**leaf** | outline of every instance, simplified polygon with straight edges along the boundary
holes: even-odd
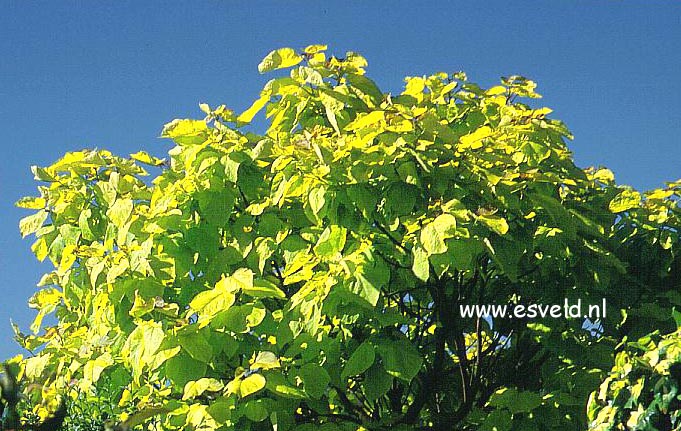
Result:
[[[373,111],[366,114],[360,114],[352,123],[348,124],[345,128],[347,130],[356,130],[368,127],[385,120],[385,111]]]
[[[317,256],[325,258],[330,258],[334,257],[343,250],[346,240],[346,234],[347,230],[343,227],[335,225],[331,225],[324,230],[320,236],[314,248],[314,251]]]
[[[231,288],[231,283],[224,280],[234,280],[230,278],[225,279],[223,278],[216,284],[215,288],[199,293],[193,298],[189,304],[190,309],[199,314],[198,322],[200,328],[205,327],[216,314],[226,310],[234,304],[236,297]]]
[[[255,369],[268,370],[278,368],[281,366],[279,360],[275,354],[269,351],[260,351],[251,364],[251,369]]]
[[[303,57],[299,55],[291,48],[281,48],[270,52],[258,65],[258,72],[263,73],[278,69],[290,67],[296,65],[302,61]]]
[[[268,390],[284,398],[295,399],[301,399],[308,398],[305,392],[291,385],[281,373],[275,372],[270,372],[267,379],[266,386]]]
[[[420,77],[409,77],[404,79],[406,83],[404,92],[402,94],[415,97],[419,100],[422,98],[422,94],[425,89],[425,82],[424,78]]]
[[[485,138],[491,136],[492,132],[491,128],[488,126],[484,126],[477,129],[473,132],[469,134],[463,136],[459,139],[460,143],[458,148],[462,150],[469,149],[478,149],[482,147]]]
[[[38,231],[42,226],[49,216],[49,212],[45,210],[41,210],[32,215],[25,217],[20,220],[19,227],[22,237],[25,237]]]
[[[524,391],[518,391],[513,388],[503,388],[496,391],[490,398],[489,405],[495,407],[503,407],[509,409],[512,414],[521,413],[528,413],[542,405],[543,401],[542,396],[534,392]]]
[[[161,134],[161,137],[170,138],[179,145],[196,145],[204,143],[208,137],[208,133],[209,129],[204,121],[188,119],[177,119],[165,125]]]
[[[153,166],[160,166],[164,164],[166,160],[157,158],[151,155],[144,151],[140,151],[130,155],[132,159],[145,164]]]
[[[41,197],[24,197],[20,199],[14,204],[18,207],[28,209],[44,209],[46,205],[46,200]]]
[[[118,198],[114,203],[107,211],[107,216],[118,229],[122,228],[132,215],[133,207],[133,203],[131,199],[124,199]]]
[[[614,213],[618,213],[626,211],[640,206],[641,196],[639,192],[631,190],[624,190],[621,192],[610,201],[609,206],[609,210]]]
[[[208,412],[208,407],[200,403],[190,404],[186,416],[185,429],[200,430],[214,430],[218,428],[217,424],[210,414]]]
[[[201,379],[194,381],[187,382],[184,388],[182,400],[187,400],[202,395],[205,391],[212,392],[216,392],[221,390],[224,386],[222,382],[213,378],[201,378]]]
[[[313,44],[315,45],[310,45],[305,48],[304,51],[305,53],[310,55],[325,51],[328,49],[328,46],[324,44]]]
[[[121,350],[121,355],[124,359],[125,363],[130,366],[136,379],[142,375],[142,369],[147,365],[152,362],[154,355],[159,348],[165,336],[161,322],[143,321],[132,331],[126,340]]]
[[[260,422],[264,420],[269,416],[269,412],[262,398],[257,400],[252,400],[246,403],[244,407],[244,413],[246,417],[252,421],[256,422]]]
[[[279,288],[276,285],[265,279],[259,278],[260,279],[255,279],[252,286],[245,287],[240,290],[244,293],[251,296],[257,298],[273,298],[286,299],[286,294]]]
[[[453,237],[456,231],[456,218],[450,214],[441,214],[430,223],[426,224],[422,229],[420,235],[420,241],[424,249],[429,255],[445,253],[448,250],[444,240]]]
[[[179,345],[193,358],[202,362],[209,363],[213,357],[213,346],[208,341],[202,330],[201,332],[197,332],[179,335]]]
[[[512,429],[513,418],[511,414],[508,410],[504,409],[497,409],[490,412],[485,419],[479,428],[479,431],[508,431]]]
[[[259,98],[255,100],[251,106],[237,117],[237,121],[244,123],[250,123],[257,113],[269,102],[270,98],[270,93],[263,93]]]
[[[341,378],[345,380],[349,377],[361,374],[368,369],[374,363],[375,357],[375,347],[370,343],[366,341],[360,344],[347,361],[341,374]]]
[[[114,365],[114,360],[112,356],[109,352],[105,352],[104,354],[100,355],[86,363],[83,369],[83,376],[85,380],[89,383],[96,383],[99,379],[103,371],[110,366]]]
[[[256,373],[250,375],[242,380],[239,387],[239,394],[242,398],[258,392],[264,388],[266,384],[266,379],[261,375]]]
[[[555,226],[563,230],[570,239],[576,239],[576,226],[569,211],[557,200],[550,196],[539,194],[535,194],[531,196],[532,202],[544,208],[549,214],[555,223]]]
[[[393,384],[393,377],[385,371],[385,370],[380,364],[375,364],[367,371],[364,388],[366,396],[370,401],[374,401],[386,394]]]
[[[675,308],[677,307],[673,307],[672,310],[672,316],[674,321],[677,328],[677,329],[681,329],[681,312],[680,312]]]
[[[381,289],[387,286],[390,280],[390,270],[384,262],[380,259],[374,259],[372,254],[372,259],[366,260],[363,265],[357,267],[354,275],[358,282],[359,286],[359,295],[366,300],[373,306],[376,306],[380,297]]]
[[[382,359],[382,363],[387,373],[403,381],[409,382],[417,375],[421,368],[423,361],[419,353],[409,341],[402,339],[396,341],[383,339],[379,342],[377,349]]]
[[[426,282],[429,278],[430,274],[430,270],[429,266],[428,255],[426,251],[422,248],[417,245],[412,248],[412,258],[413,256],[412,270],[415,276],[422,281]]]
[[[326,190],[324,186],[319,186],[314,188],[309,192],[309,196],[308,201],[311,208],[314,214],[318,214],[324,206],[326,201],[325,200],[325,196]]]
[[[327,371],[319,365],[315,363],[307,363],[300,368],[298,372],[304,386],[305,391],[313,398],[321,398],[324,394],[330,382],[330,377]]]
[[[370,79],[363,75],[353,74],[351,73],[347,75],[348,81],[355,87],[361,91],[365,94],[370,97],[375,106],[379,106],[383,98],[383,94],[376,84]]]
[[[507,221],[502,217],[494,215],[481,215],[477,216],[477,220],[496,233],[500,235],[504,235],[508,232],[509,228]]]

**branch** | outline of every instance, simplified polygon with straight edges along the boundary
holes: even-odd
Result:
[[[434,394],[433,388],[437,383],[437,378],[439,373],[443,368],[445,356],[445,338],[442,328],[437,328],[435,335],[436,338],[435,357],[432,365],[422,380],[420,389],[411,405],[410,404],[404,416],[396,423],[402,423],[412,425],[416,423],[419,418],[420,413],[427,400]]]
[[[355,418],[355,422],[361,424],[370,421],[370,417],[366,415],[366,414],[361,406],[354,403],[348,398],[344,391],[339,388],[335,386],[332,386],[335,390],[341,403],[347,411],[356,414],[358,417]]]
[[[374,224],[378,230],[382,233],[395,245],[406,253],[410,253],[412,251],[407,248],[399,241],[392,236],[388,230],[383,227],[375,218],[374,220]]]

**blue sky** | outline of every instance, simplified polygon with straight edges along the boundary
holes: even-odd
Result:
[[[333,52],[358,51],[369,60],[368,74],[386,91],[400,91],[404,76],[464,70],[471,80],[487,86],[496,84],[500,75],[523,74],[538,82],[543,104],[554,108],[554,116],[566,122],[576,137],[571,147],[580,166],[605,165],[614,170],[618,180],[644,190],[681,177],[681,54],[681,2],[669,1],[440,1],[325,1],[263,1],[37,2],[16,0],[3,3],[0,19],[0,147],[0,286],[3,304],[0,308],[0,359],[19,352],[12,340],[10,316],[26,330],[34,314],[25,304],[46,266],[36,263],[30,251],[30,240],[21,240],[17,227],[19,219],[28,212],[13,207],[13,201],[36,190],[29,166],[50,164],[65,152],[98,146],[122,155],[142,150],[163,156],[170,144],[157,138],[163,124],[177,117],[202,117],[197,103],[222,104],[240,111],[249,105],[268,78],[257,73],[256,65],[269,50],[283,46],[300,47],[314,43],[327,43]]]

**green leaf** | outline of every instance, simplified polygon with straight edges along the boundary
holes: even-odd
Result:
[[[366,341],[360,344],[347,361],[342,371],[341,378],[344,380],[352,376],[358,375],[369,369],[374,362],[375,358],[375,347],[370,343]]]
[[[371,258],[365,261],[364,264],[357,267],[354,275],[358,282],[359,295],[366,300],[373,306],[376,306],[379,300],[382,288],[387,287],[390,280],[390,270],[381,258],[376,259],[371,254]]]
[[[374,364],[367,372],[364,388],[367,398],[371,401],[375,401],[387,393],[393,384],[393,377],[385,371],[385,370],[380,364]]]
[[[303,58],[290,48],[282,48],[270,52],[260,63],[258,66],[258,72],[263,73],[282,68],[285,68],[293,66],[301,62]]]
[[[114,365],[114,360],[112,356],[109,352],[107,352],[87,362],[84,367],[83,372],[83,376],[88,383],[96,383],[99,379],[103,371],[110,366]]]
[[[286,294],[274,284],[269,281],[265,279],[259,278],[260,279],[255,279],[252,286],[241,288],[242,292],[253,297],[258,298],[275,298],[284,299],[286,298]]]
[[[309,194],[309,204],[314,214],[318,214],[324,206],[326,202],[325,197],[326,190],[324,186],[320,186],[311,190]]]
[[[179,336],[179,344],[191,357],[202,362],[209,363],[213,357],[213,348],[205,336],[202,332],[197,332],[185,334]]]
[[[347,75],[348,81],[355,87],[370,97],[375,106],[379,106],[383,98],[383,94],[376,84],[370,79],[363,75],[353,74],[352,73]]]
[[[478,431],[510,431],[512,428],[513,419],[511,414],[508,410],[502,409],[498,409],[492,411],[485,419],[481,425]]]
[[[672,310],[672,316],[675,322],[677,329],[681,329],[681,312],[680,312],[675,308],[677,307],[673,307]]]
[[[269,415],[269,411],[265,405],[264,400],[261,399],[257,400],[252,400],[246,403],[244,407],[244,413],[246,417],[252,421],[256,422],[260,422],[265,420]]]
[[[215,288],[199,293],[193,298],[189,304],[190,309],[199,314],[198,323],[200,328],[205,327],[216,314],[226,310],[234,304],[236,297],[234,293],[230,289],[230,284],[228,280],[234,280],[230,278],[223,279],[217,283]]]
[[[543,401],[542,396],[534,392],[524,391],[518,391],[513,388],[503,388],[496,391],[490,398],[489,405],[495,407],[503,407],[508,409],[512,414],[521,413],[528,413],[542,405]]]
[[[576,225],[570,213],[561,202],[549,196],[541,194],[535,194],[531,196],[531,200],[545,209],[553,220],[556,226],[565,232],[569,239],[576,239]]]
[[[295,399],[301,399],[308,398],[307,394],[303,391],[291,385],[281,373],[275,372],[270,372],[266,382],[268,390],[284,398]]]
[[[131,368],[135,377],[138,378],[142,375],[143,368],[151,363],[165,336],[161,323],[157,322],[143,321],[131,332],[122,347],[121,354],[125,361]]]
[[[332,258],[342,251],[345,245],[347,229],[343,227],[335,225],[331,225],[324,230],[320,236],[314,248],[314,251],[317,256],[325,258]]]
[[[330,377],[327,371],[319,365],[314,363],[307,363],[300,368],[298,372],[304,386],[305,392],[314,398],[319,398],[323,396],[330,382]]]
[[[382,359],[382,363],[387,373],[403,381],[409,382],[417,375],[421,368],[423,361],[419,353],[410,342],[404,339],[395,341],[391,340],[381,340],[377,346],[378,352]]]

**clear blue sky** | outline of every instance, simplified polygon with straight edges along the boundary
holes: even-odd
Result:
[[[554,116],[566,122],[576,137],[571,146],[580,166],[603,164],[615,171],[618,180],[644,190],[681,177],[681,1],[474,1],[263,1],[37,2],[16,0],[3,3],[0,19],[0,154],[0,299],[0,359],[20,352],[11,339],[10,316],[26,330],[34,314],[25,304],[46,266],[37,265],[29,249],[31,241],[21,239],[16,225],[26,211],[12,207],[15,200],[35,190],[29,165],[48,165],[67,151],[99,146],[124,155],[143,149],[160,156],[169,149],[169,143],[156,138],[163,124],[177,117],[201,117],[197,103],[224,104],[237,110],[247,107],[268,78],[257,73],[256,65],[270,49],[326,42],[336,54],[355,49],[369,59],[368,73],[385,90],[400,91],[404,75],[420,75],[438,71],[465,70],[471,80],[493,86],[501,75],[521,74],[538,81],[544,104],[554,109]]]

